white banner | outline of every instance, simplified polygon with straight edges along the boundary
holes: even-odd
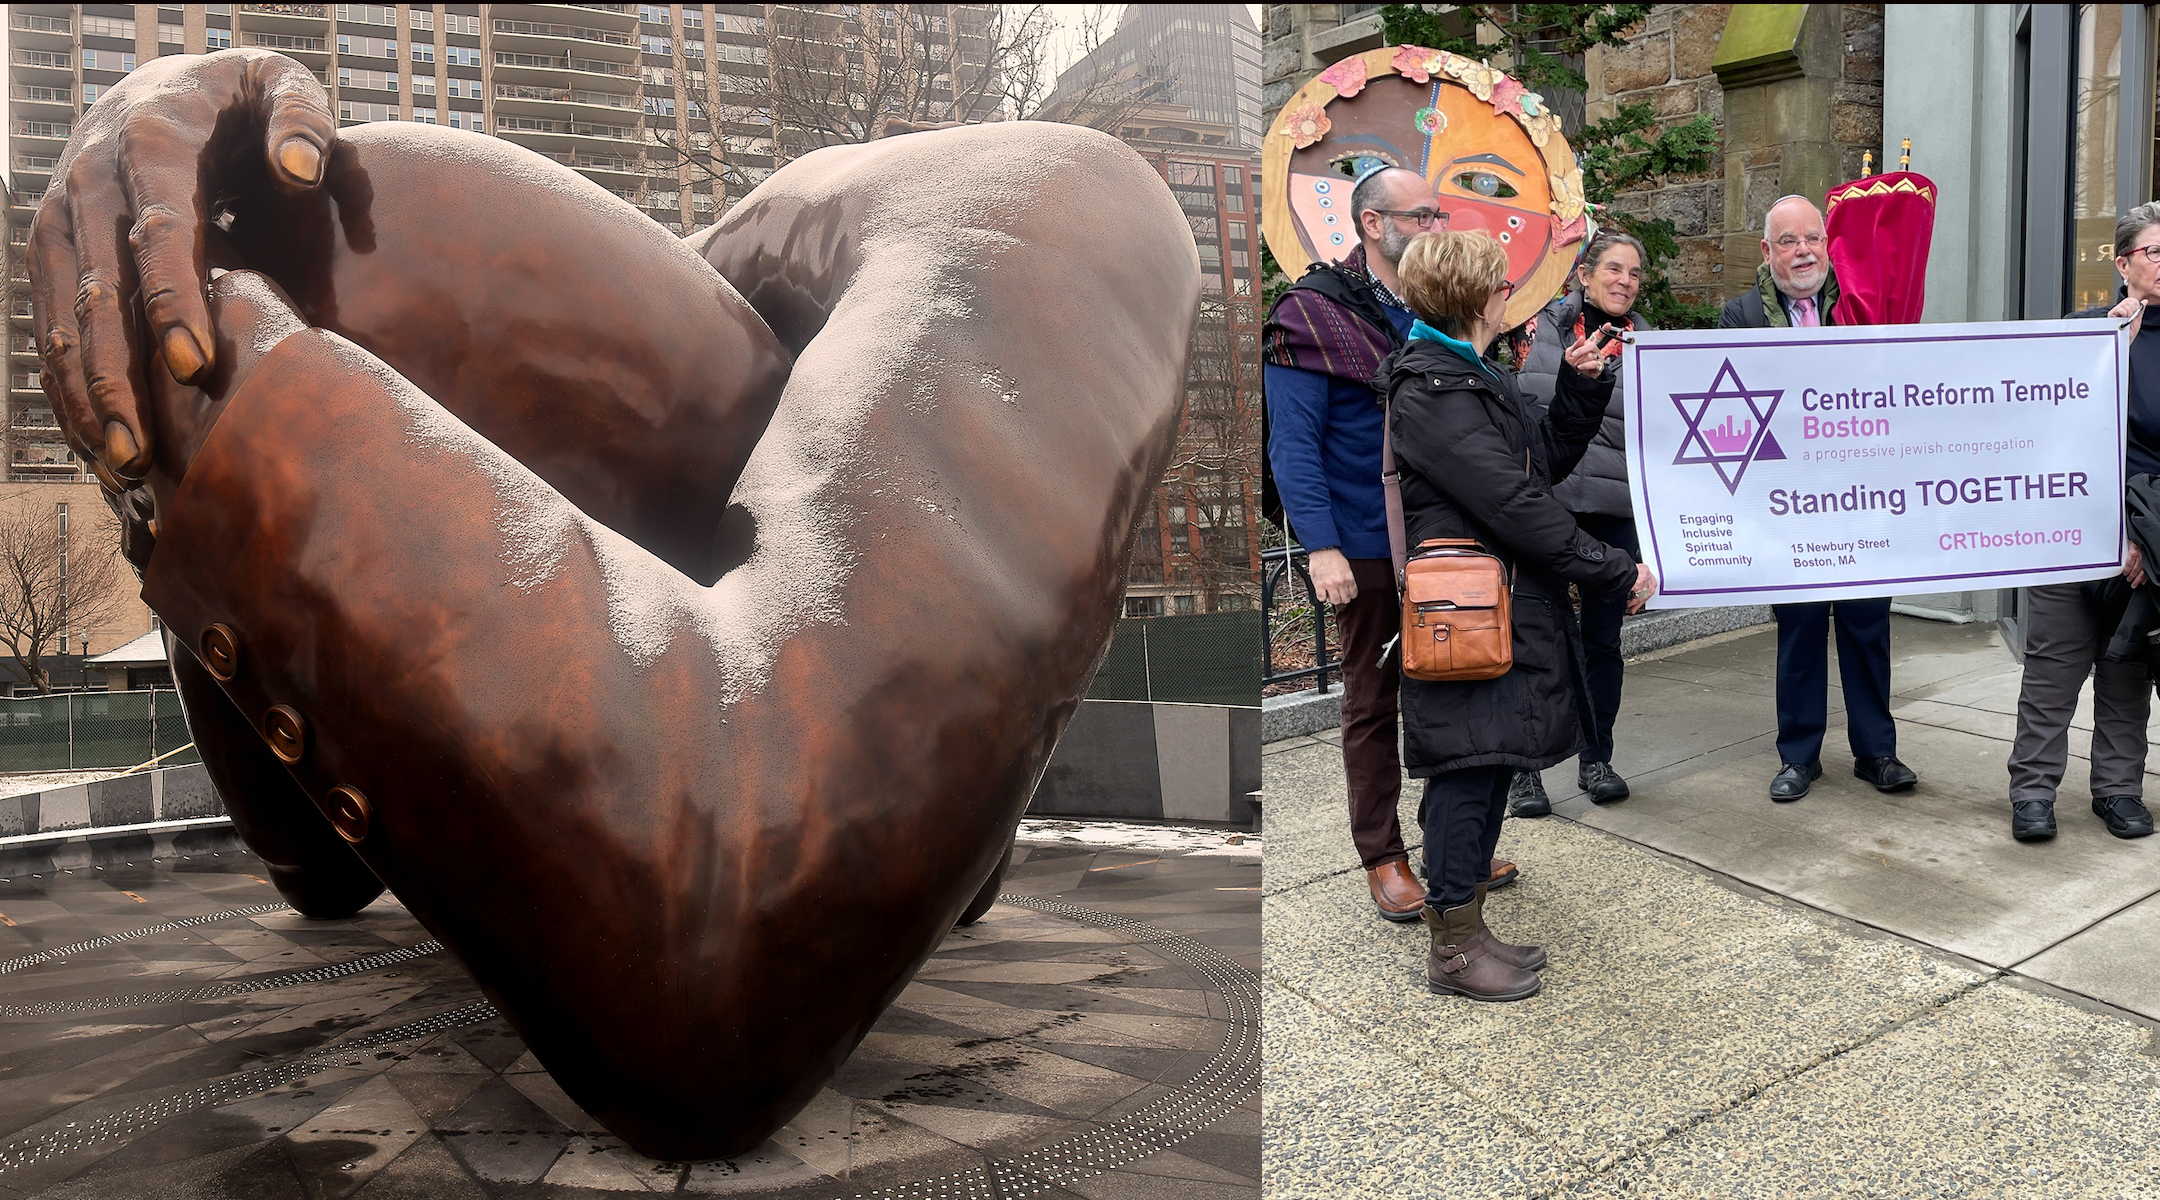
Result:
[[[1653,607],[1740,605],[1985,589],[2090,580],[2118,572],[2124,543],[2123,478],[2129,337],[2108,320],[1637,333],[1624,351],[1628,466],[1643,557],[1661,582]]]

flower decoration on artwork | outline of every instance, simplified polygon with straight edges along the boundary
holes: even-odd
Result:
[[[1297,148],[1302,149],[1315,143],[1328,134],[1333,127],[1321,104],[1309,103],[1283,114],[1283,130]]]
[[[1390,64],[1398,74],[1420,84],[1428,83],[1433,72],[1439,70],[1443,53],[1412,45],[1401,45],[1396,48]]]
[[[1459,56],[1449,55],[1443,65],[1446,74],[1460,82],[1480,101],[1490,101],[1503,80],[1511,82],[1505,74],[1487,64]]]
[[[1502,74],[1492,87],[1490,97],[1480,97],[1489,101],[1497,115],[1526,116],[1521,105],[1521,98],[1530,94],[1524,86],[1512,76]]]
[[[1366,65],[1361,55],[1353,55],[1336,62],[1318,77],[1335,88],[1340,98],[1354,97],[1365,87],[1368,77]]]
[[[1551,207],[1554,214],[1564,223],[1572,222],[1583,214],[1585,203],[1581,172],[1578,166],[1563,173],[1551,173],[1552,197]]]
[[[1413,125],[1419,132],[1428,136],[1435,136],[1445,131],[1447,123],[1445,114],[1436,108],[1429,107],[1418,110],[1413,119]]]

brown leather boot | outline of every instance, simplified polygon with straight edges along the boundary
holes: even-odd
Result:
[[[1534,971],[1513,965],[1496,952],[1499,946],[1486,927],[1482,916],[1483,886],[1469,903],[1441,911],[1426,907],[1421,916],[1431,931],[1432,940],[1427,970],[1429,990],[1437,994],[1456,994],[1479,1001],[1513,1001],[1527,998],[1539,992],[1542,983]]]
[[[1392,922],[1406,923],[1418,920],[1425,905],[1426,891],[1403,860],[1395,860],[1368,871],[1368,883],[1374,903],[1383,917]]]
[[[1516,882],[1519,877],[1519,870],[1513,862],[1496,858],[1489,860],[1488,873],[1484,883],[1488,890],[1494,890]]]
[[[1487,926],[1486,933],[1490,941],[1491,953],[1510,965],[1527,970],[1540,970],[1547,964],[1547,954],[1541,945],[1509,943],[1499,940]],[[1483,899],[1495,885],[1488,881],[1479,885],[1476,894],[1478,903],[1482,906]]]

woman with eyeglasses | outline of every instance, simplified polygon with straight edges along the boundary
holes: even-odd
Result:
[[[1555,486],[1554,494],[1587,534],[1639,557],[1626,464],[1623,384],[1617,368],[1623,344],[1619,335],[1653,328],[1633,306],[1641,288],[1644,252],[1638,239],[1617,230],[1604,230],[1593,238],[1576,267],[1576,286],[1532,318],[1530,346],[1516,380],[1534,416],[1543,416],[1552,405],[1566,349],[1606,328],[1615,331],[1602,343],[1601,354],[1613,383],[1599,432],[1572,473]],[[1578,622],[1586,657],[1594,721],[1593,736],[1579,758],[1578,785],[1595,804],[1612,804],[1629,797],[1628,783],[1612,768],[1613,734],[1625,672],[1620,647],[1624,599],[1583,597]],[[1520,818],[1549,815],[1550,801],[1536,772],[1521,772],[1510,789],[1509,813]]]
[[[1485,361],[1484,354],[1505,323],[1507,255],[1500,242],[1479,230],[1423,233],[1411,242],[1397,268],[1400,296],[1419,317],[1404,345],[1382,362],[1379,377],[1389,393],[1388,420],[1409,548],[1433,538],[1470,538],[1509,567],[1514,665],[1497,678],[1478,681],[1402,681],[1401,702],[1408,773],[1427,782],[1420,807],[1427,871],[1426,921],[1432,935],[1426,978],[1432,991],[1491,1001],[1520,1000],[1538,992],[1543,947],[1500,942],[1483,917],[1486,869],[1495,851],[1510,782],[1518,770],[1540,770],[1578,754],[1590,738],[1591,710],[1575,624],[1568,616],[1570,583],[1588,598],[1624,597],[1637,610],[1655,590],[1656,580],[1627,553],[1584,533],[1552,488],[1572,470],[1600,429],[1611,388],[1610,373],[1595,338],[1579,337],[1562,354],[1549,414],[1532,416],[1511,373]]]
[[[2068,733],[2086,678],[2092,678],[2094,706],[2089,766],[2093,814],[2119,839],[2152,834],[2155,824],[2142,798],[2151,687],[2149,668],[2143,663],[2110,662],[2103,656],[2132,590],[2147,582],[2147,566],[2134,542],[2128,549],[2122,575],[2127,584],[2063,584],[2026,588],[2024,656],[2016,730],[2008,766],[2013,838],[2028,842],[2049,840],[2057,833],[2053,805],[2068,762]],[[2140,321],[2130,352],[2125,478],[2160,474],[2160,312],[2160,203],[2145,203],[2123,213],[2116,224],[2115,265],[2125,285],[2125,296],[2111,309],[2092,308],[2070,316]]]

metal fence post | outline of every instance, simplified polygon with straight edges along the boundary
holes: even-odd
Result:
[[[1152,672],[1148,622],[1143,621],[1141,625],[1143,660],[1143,676],[1146,700],[1153,702]]]
[[[68,728],[70,769],[74,769],[76,760],[73,715],[73,697],[69,694],[63,694],[64,701],[68,717]]]

